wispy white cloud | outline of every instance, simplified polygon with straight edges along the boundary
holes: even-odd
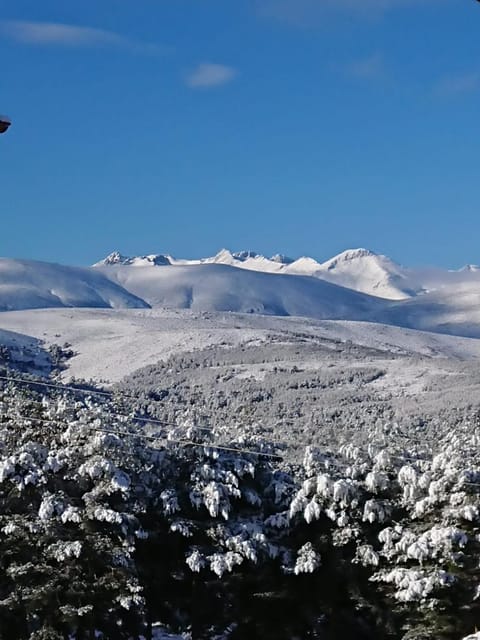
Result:
[[[359,17],[375,17],[391,10],[429,4],[438,6],[440,2],[450,0],[255,0],[256,9],[259,15],[289,22],[294,24],[306,26],[314,24],[331,16],[340,15]]]
[[[25,21],[0,21],[0,35],[4,37],[23,44],[45,46],[52,45],[70,47],[87,47],[110,46],[128,48],[134,50],[155,52],[161,49],[155,45],[145,44],[111,31],[97,28],[58,23]]]
[[[480,90],[480,71],[472,71],[472,72],[452,74],[444,76],[435,86],[435,92],[440,95],[445,96],[454,96],[464,94],[472,93]]]
[[[378,79],[386,76],[386,67],[383,55],[380,53],[375,53],[366,57],[357,59],[350,62],[344,66],[344,72],[351,77],[358,79]]]
[[[236,69],[225,65],[209,63],[201,63],[191,72],[186,76],[185,81],[187,86],[193,89],[210,88],[224,85],[232,81],[237,75]]]

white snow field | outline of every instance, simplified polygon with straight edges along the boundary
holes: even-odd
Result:
[[[459,278],[452,277],[452,282],[444,285],[423,295],[398,303],[394,303],[384,310],[379,318],[386,323],[400,326],[411,327],[426,331],[432,331],[475,338],[480,338],[480,280],[476,277],[463,280]]]
[[[140,308],[148,306],[142,301],[126,291],[94,269],[72,267],[35,261],[0,258],[0,311],[30,308],[65,307],[113,307]]]
[[[131,266],[117,265],[99,268],[103,274],[122,287],[145,301],[152,307],[186,308],[205,311],[227,311],[245,313],[256,313],[280,316],[303,316],[324,319],[366,319],[383,309],[383,302],[376,298],[314,278],[249,271],[219,264],[135,268]]]
[[[281,318],[246,314],[202,312],[198,313],[187,310],[49,309],[8,312],[0,313],[0,327],[9,331],[13,330],[39,340],[44,341],[45,345],[70,343],[77,355],[68,361],[68,368],[63,374],[64,379],[74,377],[114,382],[140,368],[167,358],[172,355],[218,345],[228,348],[246,343],[262,345],[274,339],[291,343],[297,340],[320,340],[334,344],[334,340],[382,350],[389,358],[393,353],[432,358],[430,367],[436,368],[438,359],[470,360],[480,358],[480,340],[429,333],[366,322],[332,321],[318,321],[301,318]],[[404,361],[392,361],[392,375],[401,376],[406,366]]]

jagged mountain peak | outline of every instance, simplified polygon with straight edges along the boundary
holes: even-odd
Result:
[[[219,260],[225,258],[229,259],[233,257],[233,253],[230,250],[226,248],[222,248],[217,254],[210,259],[217,259]]]
[[[118,251],[114,251],[105,258],[94,265],[95,266],[111,265],[118,264],[129,264],[131,258],[122,254]]]
[[[132,257],[123,255],[118,251],[114,251],[104,259],[94,264],[95,267],[121,265],[128,266],[163,266],[170,265],[172,261],[170,256],[162,254],[153,254],[149,255]]]

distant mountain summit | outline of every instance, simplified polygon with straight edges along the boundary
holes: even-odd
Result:
[[[364,248],[345,251],[322,264],[315,275],[334,283],[379,297],[394,300],[401,300],[416,296],[423,291],[421,284],[415,282],[413,273],[394,262],[386,256],[377,254]]]
[[[117,251],[113,251],[115,252],[110,253],[107,257],[92,266],[99,266],[119,264],[130,264],[131,258],[125,256]]]
[[[142,256],[129,257],[124,255],[118,251],[114,251],[105,258],[92,266],[96,267],[111,266],[117,265],[134,266],[188,266],[206,264],[222,264],[260,272],[281,272],[283,268],[294,262],[293,260],[280,254],[277,254],[269,258],[250,250],[245,250],[234,252],[224,248],[215,255],[211,257],[196,259],[178,259],[169,255],[157,254]]]
[[[156,254],[144,256],[130,257],[126,256],[115,250],[104,259],[92,265],[96,267],[116,265],[139,266],[165,266],[171,264],[171,257],[160,254]]]
[[[284,263],[279,261],[275,261],[253,251],[249,250],[245,250],[233,253],[227,249],[223,249],[213,257],[199,260],[199,264],[225,264],[248,270],[264,272],[281,272]]]

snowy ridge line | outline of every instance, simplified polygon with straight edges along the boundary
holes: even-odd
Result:
[[[162,439],[169,442],[183,446],[195,446],[210,449],[220,450],[237,453],[242,453],[259,456],[263,456],[282,461],[282,457],[278,455],[254,450],[216,445],[205,443],[199,443],[191,440],[183,439],[164,438],[156,436],[149,436],[145,434],[138,433],[134,433],[127,431],[119,431],[104,429],[87,424],[85,426],[93,431],[110,435],[119,436],[131,436],[150,441],[157,442]],[[61,424],[69,428],[70,424],[63,420],[57,420],[41,418],[18,413],[15,417],[27,420],[35,421],[50,424]],[[390,455],[390,458],[402,461],[419,462],[431,463],[434,457],[430,458],[423,458],[404,455]],[[461,486],[480,487],[480,482],[474,482],[464,481]],[[11,420],[13,416],[4,415],[0,414],[0,418],[6,418]],[[307,447],[312,445],[300,442],[298,444]]]
[[[93,431],[110,435],[119,436],[129,436],[156,442],[163,439],[169,442],[185,446],[192,446],[201,447],[205,449],[213,449],[231,452],[248,454],[268,457],[273,459],[282,460],[282,456],[265,452],[211,444],[205,443],[200,443],[185,439],[181,440],[170,438],[164,438],[126,431],[118,431],[106,429],[102,429],[89,424],[83,425]],[[72,426],[68,422],[61,420],[57,420],[40,418],[23,414],[18,414],[11,416],[0,414],[0,418],[5,418],[11,420],[16,417],[22,419],[35,422],[35,421],[50,424],[61,424],[67,427]]]
[[[42,386],[72,392],[79,392],[88,395],[98,395],[110,398],[115,397],[131,399],[138,401],[139,397],[134,395],[122,393],[117,393],[102,391],[92,391],[65,385],[32,380],[21,378],[13,378],[0,375],[0,380],[6,381],[12,383]],[[140,416],[133,417],[130,415],[118,413],[112,413],[112,416],[119,418],[124,418],[144,423],[177,428],[185,428],[185,425],[161,420],[154,418],[148,418]],[[416,437],[412,435],[404,434],[394,434],[397,436],[413,442],[425,443],[432,442],[438,442],[437,438]],[[204,427],[193,425],[194,430],[208,433],[212,433],[216,431],[213,427]],[[273,439],[269,439],[269,443],[289,446],[293,445],[283,440]],[[286,423],[286,420],[278,420],[275,426]],[[305,447],[310,446],[307,442],[299,442],[298,444]],[[152,402],[160,404],[165,404],[156,400]],[[272,428],[272,424],[267,426]]]

